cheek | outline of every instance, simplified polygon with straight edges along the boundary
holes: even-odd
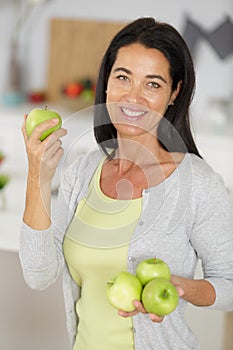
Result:
[[[161,115],[164,115],[167,109],[169,101],[168,99],[157,95],[158,96],[153,96],[155,97],[148,100],[148,105],[151,109],[155,111]]]
[[[117,96],[113,91],[109,90],[107,90],[106,97],[106,102],[107,104],[111,104],[113,102],[117,102],[116,98]]]
[[[106,101],[107,102],[120,102],[121,99],[125,94],[127,90],[127,86],[124,82],[116,81],[118,80],[109,79],[107,86]]]
[[[111,122],[114,123],[114,116],[116,116],[116,105],[113,100],[111,96],[110,95],[110,99],[107,95],[106,104],[106,106]]]
[[[108,85],[106,95],[106,102],[109,103],[113,102],[117,102],[117,99],[119,95],[118,91],[114,86],[110,85]]]

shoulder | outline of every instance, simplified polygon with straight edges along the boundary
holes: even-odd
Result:
[[[189,152],[186,156],[187,159],[186,164],[188,164],[189,170],[192,174],[192,178],[194,182],[196,185],[200,185],[202,188],[211,186],[211,185],[219,183],[219,185],[224,187],[224,181],[221,175],[214,170],[208,163],[206,160],[201,158],[194,154],[190,153]]]
[[[219,202],[229,205],[230,197],[225,184],[223,177],[212,168],[205,159],[203,159],[193,154],[188,154],[189,162],[189,168],[192,174],[191,178],[192,180],[192,192],[195,198],[198,198],[201,202],[208,203],[206,202],[215,203]]]

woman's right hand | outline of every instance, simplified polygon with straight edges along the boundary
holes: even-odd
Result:
[[[46,183],[50,183],[53,177],[58,164],[64,152],[60,138],[66,135],[67,131],[63,127],[55,131],[42,141],[39,139],[42,133],[46,130],[56,125],[58,121],[57,119],[48,120],[36,126],[29,138],[25,129],[27,115],[24,115],[24,121],[22,127],[22,131],[26,148],[27,155],[28,159],[29,175],[35,180],[37,179],[41,184]]]

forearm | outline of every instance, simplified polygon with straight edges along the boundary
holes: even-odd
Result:
[[[215,303],[216,296],[215,290],[211,283],[206,280],[202,279],[190,279],[178,276],[172,276],[172,283],[177,286],[181,287],[184,293],[182,297],[185,300],[194,305],[199,306],[209,306]]]
[[[51,217],[50,219],[51,211],[51,188],[50,181],[40,185],[39,179],[35,179],[29,175],[28,177],[27,186],[25,208],[23,218],[23,220],[27,225],[36,230],[45,230],[50,226],[51,222]]]
[[[55,131],[44,140],[41,143],[40,138],[42,133],[54,125],[55,119],[48,120],[36,126],[29,138],[27,134],[25,126],[26,122],[26,115],[22,128],[24,138],[27,152],[29,169],[28,173],[26,197],[25,209],[23,217],[24,223],[36,230],[45,230],[51,225],[50,213],[51,191],[51,182],[59,161],[63,155],[63,151],[60,138],[66,134],[66,130],[61,128]]]

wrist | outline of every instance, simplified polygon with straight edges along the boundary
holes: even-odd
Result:
[[[194,305],[199,306],[209,306],[213,304],[215,302],[216,296],[215,290],[211,283],[204,279],[192,279],[173,275],[171,278],[171,282],[178,288],[182,288],[183,292],[182,298],[187,301]]]

